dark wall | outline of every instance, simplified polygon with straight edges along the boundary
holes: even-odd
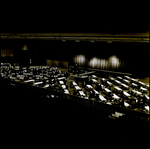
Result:
[[[6,40],[1,41],[1,49],[13,49],[14,53],[14,54],[13,58],[6,57],[1,58],[1,61],[3,61],[11,59],[12,62],[17,62],[21,64],[28,65],[31,58],[32,62],[32,65],[45,65],[45,59],[64,61],[65,61],[69,62],[69,65],[74,65],[73,57],[76,55],[81,55],[79,54],[85,55],[85,56],[88,60],[88,62],[91,58],[95,57],[103,59],[108,59],[111,55],[116,55],[119,60],[124,64],[118,71],[137,73],[141,75],[148,75],[148,69],[150,50],[148,50],[149,46],[147,43],[117,43],[97,42],[93,43],[84,41],[79,42],[71,41],[62,42],[62,41],[40,40]],[[22,50],[22,47],[26,44],[28,48],[28,50]]]

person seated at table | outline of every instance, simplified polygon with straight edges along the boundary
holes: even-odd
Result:
[[[63,89],[60,85],[59,87],[59,91],[62,92],[63,92]]]
[[[99,99],[99,95],[97,94],[96,93],[95,97],[97,101],[101,100]]]
[[[103,89],[105,86],[101,84],[97,84],[96,89],[97,91],[98,89],[98,91]]]
[[[95,97],[95,94],[93,90],[91,90],[90,93],[90,97]]]
[[[87,96],[87,92],[85,90],[84,94]]]
[[[68,85],[66,85],[66,89],[68,89]]]
[[[143,94],[142,101],[143,99],[143,104],[145,104],[147,100],[146,96],[144,95]]]
[[[73,82],[71,80],[70,84],[70,88],[74,88]]]
[[[82,82],[82,86],[85,87],[86,86],[86,82],[84,82],[86,81]]]
[[[122,107],[124,107],[124,100],[119,100],[119,105]]]
[[[76,89],[75,91],[74,89],[73,95],[76,95],[77,93]]]
[[[137,108],[141,108],[140,107],[141,98],[139,97],[137,97],[137,101],[136,106]]]
[[[86,86],[85,85],[85,90],[89,91],[88,90],[90,89]]]

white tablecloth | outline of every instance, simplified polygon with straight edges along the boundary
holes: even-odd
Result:
[[[115,79],[113,77],[109,77],[110,80],[114,81]]]
[[[122,89],[116,86],[116,87],[113,88],[116,89],[118,91],[122,91]]]
[[[101,101],[106,101],[107,103],[107,101],[100,93],[99,98]]]
[[[75,86],[75,89],[78,90],[82,90],[79,86]]]
[[[86,96],[83,91],[79,91],[80,96]]]
[[[139,80],[139,84],[143,85],[144,87],[146,84],[140,81]]]
[[[91,77],[96,79],[98,77],[95,75],[91,75],[93,76]]]
[[[130,81],[125,79],[123,79],[124,82],[128,84],[130,83]]]
[[[27,83],[30,82],[34,82],[36,80],[27,80],[23,82]]]
[[[118,84],[121,84],[121,82],[117,80],[114,81]]]
[[[95,90],[92,90],[96,93],[94,94],[101,94],[97,91]]]
[[[112,91],[106,88],[104,90],[108,93]]]
[[[86,85],[89,89],[93,89],[94,88],[90,85]]]
[[[64,92],[66,94],[70,94],[69,91],[70,90],[65,89]]]
[[[75,82],[72,83],[74,84],[72,85],[77,86],[77,83]]]
[[[64,83],[63,81],[59,81],[59,82],[62,86]]]
[[[46,86],[45,84],[43,88],[45,88],[49,87],[49,84],[46,84]]]
[[[92,80],[91,78],[92,82],[97,83],[97,80],[93,79]]]
[[[101,78],[102,81],[106,81],[106,79],[105,78]]]
[[[108,81],[107,80],[107,84],[110,86],[112,86],[112,83]]]
[[[123,94],[128,97],[132,96],[131,95],[124,91],[123,90]]]
[[[123,76],[126,78],[130,80],[131,78],[128,76]]]
[[[116,77],[121,80],[122,80],[122,77],[118,76]]]
[[[134,83],[132,83],[132,86],[137,87],[138,85]]]
[[[120,84],[127,89],[130,87],[125,84]]]
[[[121,98],[115,94],[113,94],[112,98],[117,99],[117,100]]]
[[[125,107],[129,107],[130,105],[126,102],[124,102]]]
[[[147,92],[147,89],[142,87],[141,86],[140,90],[146,92]]]
[[[34,83],[34,85],[38,85],[44,83],[42,82],[38,82]]]
[[[66,89],[66,85],[62,85],[62,88],[65,89]]]
[[[63,77],[59,78],[56,79],[60,80],[67,79],[65,78],[67,77]]]

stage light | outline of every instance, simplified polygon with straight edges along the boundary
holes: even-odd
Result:
[[[107,62],[108,64],[107,60],[103,59],[101,59],[100,62],[100,67],[104,69],[105,68],[107,67]]]
[[[103,59],[100,59],[96,57],[95,57],[91,59],[89,63],[89,66],[95,68],[104,68],[102,69],[107,68],[108,63],[107,60]]]
[[[95,57],[91,59],[89,63],[90,67],[94,67],[93,68],[97,66],[97,60],[99,60]]]
[[[120,64],[119,59],[114,55],[109,58],[109,62],[114,69],[115,67],[118,68]]]
[[[79,65],[84,65],[85,63],[85,55],[76,55],[74,58],[74,62]]]

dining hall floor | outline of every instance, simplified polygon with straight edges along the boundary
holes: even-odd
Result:
[[[70,88],[70,82],[75,80],[70,80],[71,75],[72,76],[76,77],[74,76],[78,76],[76,74],[70,73],[70,76],[67,78],[66,83],[68,85],[68,89],[69,89],[72,95],[73,95],[74,91],[74,88]],[[144,77],[146,78],[134,78],[137,79],[142,82],[143,82],[148,85],[149,83],[149,77]],[[82,83],[80,81],[78,85],[82,88],[82,91],[87,92],[87,96],[89,97],[89,92],[84,89],[86,88],[82,87]],[[68,72],[68,69],[62,68],[58,68],[60,71],[64,71]],[[100,77],[99,78],[98,76],[97,81],[100,82]],[[110,89],[114,90],[112,89],[117,85],[113,85],[114,86]],[[92,84],[94,88],[95,88],[95,84]],[[147,95],[149,95],[149,91],[148,89]],[[99,92],[103,95],[104,95],[102,92],[102,91]],[[89,75],[89,78],[92,78],[90,76],[92,75]]]

